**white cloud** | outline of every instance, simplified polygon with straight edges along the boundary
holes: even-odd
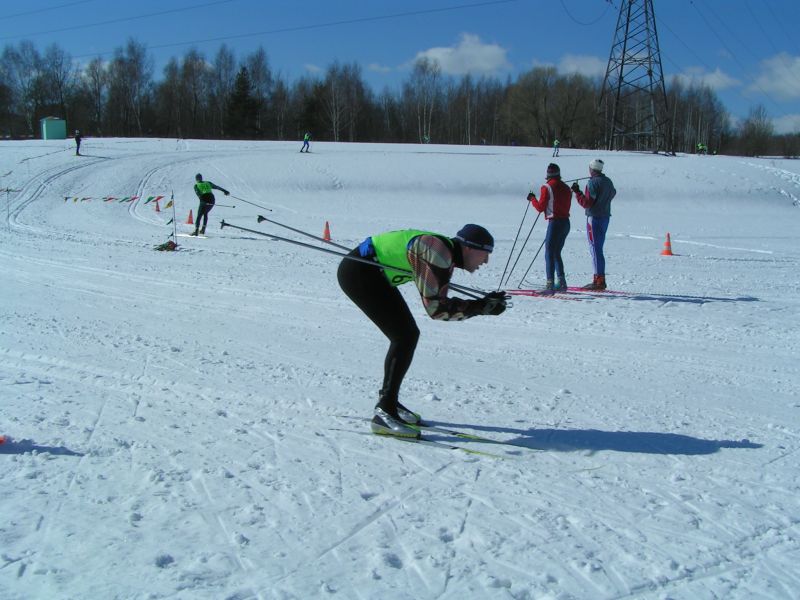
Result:
[[[377,63],[370,63],[367,67],[368,71],[379,73],[388,73],[392,71],[392,68],[387,66],[381,65]]]
[[[711,72],[706,71],[703,67],[688,67],[681,73],[675,74],[672,76],[686,86],[695,85],[704,85],[715,91],[720,91],[741,85],[740,81],[724,73],[718,68]]]
[[[773,122],[776,134],[791,134],[800,132],[800,114],[793,114],[791,115],[786,115],[781,117],[773,118]]]
[[[790,55],[786,53],[782,53],[762,61],[760,67],[760,74],[748,88],[749,92],[761,92],[774,95],[783,100],[791,100],[800,98],[800,57]]]
[[[313,64],[306,64],[305,63],[304,68],[307,72],[315,74],[323,72],[323,68]]]
[[[506,57],[507,51],[498,45],[483,43],[477,35],[464,33],[457,45],[450,47],[436,47],[418,53],[414,59],[428,58],[437,62],[440,66],[443,73],[453,75],[461,75],[469,73],[490,75],[509,70],[511,66]]]
[[[594,56],[568,54],[563,56],[558,64],[557,69],[560,74],[566,74],[577,73],[589,77],[604,76],[607,68],[607,61]]]

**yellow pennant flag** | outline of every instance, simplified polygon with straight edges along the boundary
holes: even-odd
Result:
[[[165,209],[171,208],[173,205],[173,201],[171,200],[165,205]]]

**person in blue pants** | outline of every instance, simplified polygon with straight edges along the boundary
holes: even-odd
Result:
[[[604,245],[611,214],[610,210],[611,202],[616,194],[616,190],[610,178],[603,174],[604,162],[599,159],[593,159],[589,165],[590,179],[582,193],[577,182],[573,183],[572,188],[578,202],[585,210],[587,221],[587,236],[594,267],[594,276],[592,282],[583,287],[589,290],[606,290]]]
[[[545,242],[546,291],[551,292],[567,289],[562,252],[565,242],[570,230],[570,222],[569,217],[572,195],[572,190],[561,180],[560,167],[552,162],[547,168],[545,184],[541,186],[540,195],[538,200],[533,192],[529,193],[527,198],[538,212],[544,213],[547,223]],[[553,280],[558,274],[558,284]]]

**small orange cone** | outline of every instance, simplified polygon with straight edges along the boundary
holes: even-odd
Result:
[[[161,212],[160,209],[159,205],[159,201],[157,199],[156,201],[155,208],[155,212]]]
[[[194,224],[193,219],[192,209],[191,208],[186,223],[187,224],[191,225]]]
[[[327,221],[326,220],[323,235],[323,240],[326,241],[331,241],[331,237],[330,233],[329,222]]]
[[[663,249],[661,253],[662,256],[674,256],[671,247],[670,233],[666,233],[666,238]]]

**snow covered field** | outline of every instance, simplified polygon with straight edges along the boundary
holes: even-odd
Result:
[[[506,599],[792,599],[800,596],[800,206],[800,162],[784,160],[612,153],[564,149],[558,161],[565,179],[587,176],[588,161],[601,156],[618,190],[606,248],[609,287],[634,293],[568,300],[518,297],[504,315],[451,323],[428,320],[411,285],[402,289],[423,333],[400,400],[437,425],[516,443],[493,446],[437,434],[431,438],[507,457],[497,459],[372,436],[366,421],[378,396],[386,340],[337,287],[337,257],[218,225],[221,221],[310,242],[291,231],[256,221],[258,213],[320,236],[328,220],[333,241],[350,247],[371,234],[410,226],[452,234],[467,221],[485,225],[497,238],[491,262],[472,275],[457,270],[454,282],[487,290],[497,288],[526,207],[525,195],[542,184],[550,149],[314,143],[310,155],[298,153],[301,144],[89,138],[76,158],[71,141],[0,142],[0,186],[22,191],[0,195],[0,433],[12,438],[0,447],[0,595],[5,599]],[[166,203],[173,191],[180,233],[197,202],[191,187],[197,172],[232,192],[211,214],[207,240],[179,237],[179,252],[154,252],[173,232]],[[569,284],[582,285],[592,279],[582,211],[574,202],[565,259]],[[545,233],[542,218],[510,282],[515,288]],[[544,284],[544,263],[540,255],[522,288]],[[676,257],[659,256],[668,231]],[[164,195],[156,212],[149,196]]]

